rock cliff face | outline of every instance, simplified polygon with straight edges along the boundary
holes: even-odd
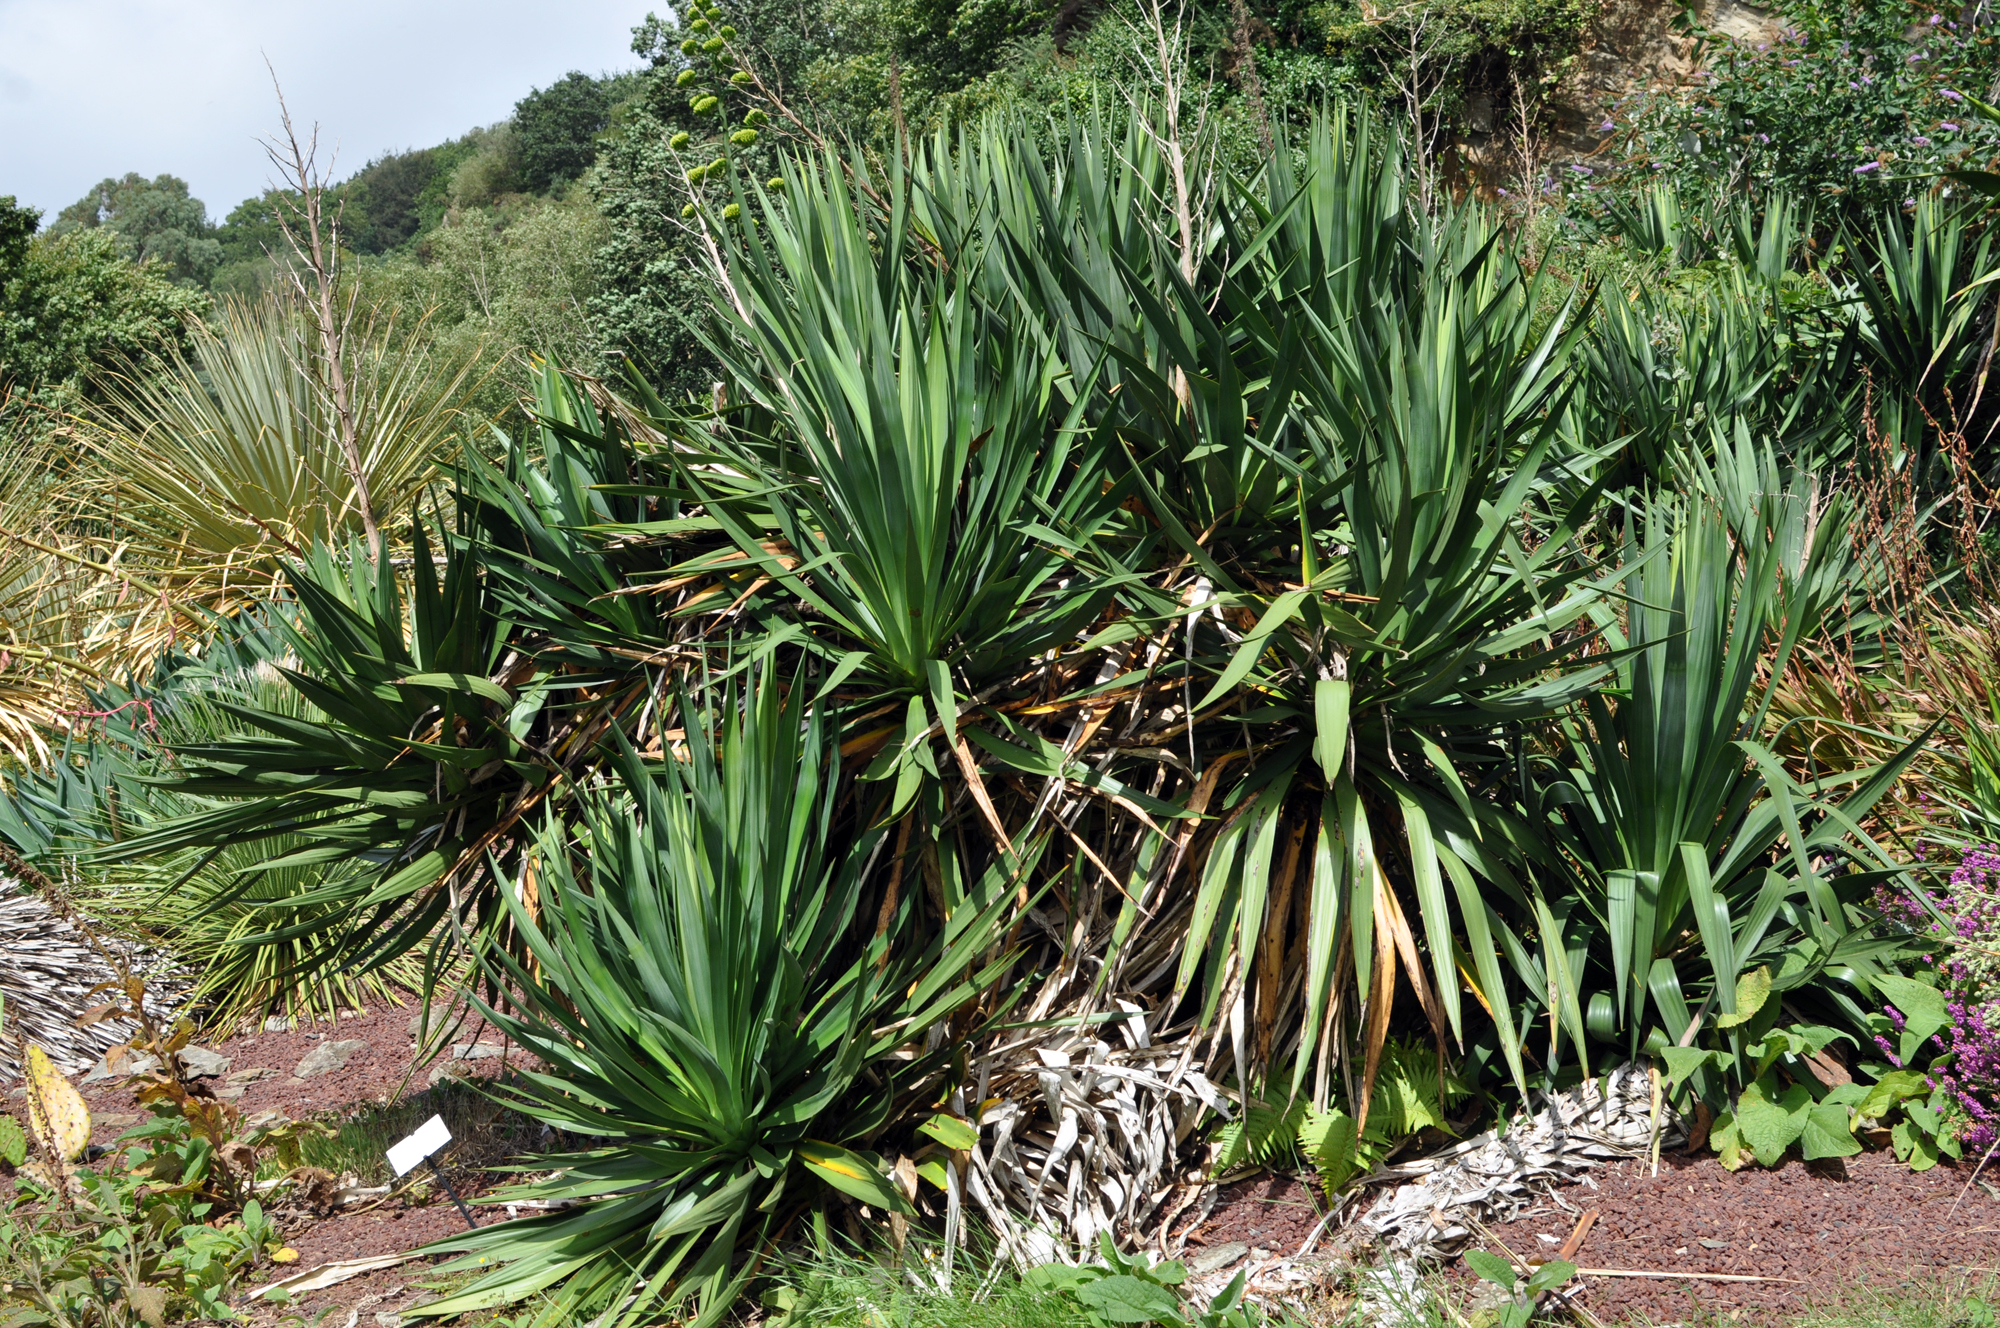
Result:
[[[1615,103],[1635,92],[1673,86],[1695,73],[1691,41],[1674,33],[1672,25],[1684,7],[1678,0],[1606,0],[1585,36],[1577,68],[1555,92],[1556,136],[1562,149],[1583,154],[1595,150],[1604,139],[1597,127],[1607,120]],[[1698,12],[1709,30],[1738,41],[1757,43],[1773,41],[1783,25],[1777,9],[1744,4],[1734,0],[1704,0]]]
[[[1692,40],[1674,31],[1674,23],[1686,7],[1684,0],[1604,0],[1584,36],[1575,68],[1552,93],[1548,126],[1537,148],[1542,165],[1552,165],[1593,155],[1605,147],[1610,136],[1602,128],[1619,102],[1637,92],[1673,87],[1696,73]],[[1459,163],[1482,193],[1522,172],[1515,127],[1502,122],[1490,100],[1479,96],[1467,104],[1462,134],[1456,141]],[[1727,0],[1698,0],[1697,11],[1707,29],[1737,41],[1768,42],[1779,33],[1784,21],[1777,9]]]

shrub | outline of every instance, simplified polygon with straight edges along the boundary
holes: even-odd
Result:
[[[1888,925],[1933,943],[1917,971],[1934,979],[1945,1023],[1928,1037],[1935,1054],[1928,1068],[1928,1084],[1945,1091],[1956,1116],[1957,1137],[1965,1148],[1981,1153],[2000,1139],[2000,848],[1989,844],[1963,849],[1941,893],[1901,892],[1884,887],[1877,900]],[[1906,1030],[1917,1012],[1889,1004],[1884,1009],[1898,1034]],[[1892,1064],[1901,1069],[1906,1058],[1886,1035],[1877,1035],[1876,1043]],[[1905,1005],[1924,998],[1919,994],[1905,998]]]

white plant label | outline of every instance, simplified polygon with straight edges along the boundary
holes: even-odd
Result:
[[[409,1136],[387,1149],[386,1158],[399,1178],[451,1141],[452,1136],[440,1116],[434,1115]]]

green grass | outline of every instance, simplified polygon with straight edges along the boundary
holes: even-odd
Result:
[[[1077,1318],[1075,1303],[1064,1296],[1028,1287],[1008,1268],[995,1268],[987,1258],[957,1258],[950,1290],[941,1289],[931,1280],[938,1261],[913,1241],[908,1249],[918,1273],[899,1270],[867,1258],[832,1251],[778,1270],[763,1296],[766,1309],[776,1314],[791,1309],[786,1328],[1019,1328],[1074,1328]]]
[[[1814,1309],[1789,1322],[1788,1328],[1993,1328],[2000,1323],[2000,1281],[1993,1273],[1949,1273],[1935,1280],[1888,1287],[1861,1286],[1848,1290],[1833,1306]]]
[[[1026,1286],[1010,1267],[996,1267],[990,1257],[960,1255],[949,1292],[934,1284],[935,1259],[920,1253],[914,1240],[910,1247],[919,1274],[893,1268],[886,1260],[839,1252],[819,1254],[782,1266],[765,1281],[764,1311],[787,1328],[1073,1328],[1078,1322],[1076,1303],[1064,1296]],[[2000,1328],[2000,1280],[1991,1274],[1958,1273],[1891,1288],[1855,1287],[1816,1307],[1775,1317],[1759,1312],[1675,1315],[1671,1322],[1689,1328]],[[1333,1293],[1305,1317],[1271,1316],[1272,1328],[1463,1328],[1465,1320],[1444,1310],[1441,1299],[1450,1295],[1441,1279],[1425,1278],[1426,1292],[1407,1305],[1381,1306],[1372,1314],[1354,1301],[1351,1287]],[[1535,1320],[1536,1328],[1572,1328],[1593,1322],[1560,1312]],[[519,1328],[542,1328],[531,1312],[503,1322]],[[1606,1324],[1606,1328],[1655,1328],[1649,1320],[1635,1319]]]

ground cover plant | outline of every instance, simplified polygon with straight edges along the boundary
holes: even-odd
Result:
[[[1768,172],[1726,208],[1649,177],[1604,206],[1528,215],[1431,188],[1427,140],[1361,99],[1269,125],[1271,151],[1241,160],[1171,13],[1134,17],[1136,96],[841,143],[800,115],[722,7],[689,16],[688,112],[738,127],[666,136],[713,388],[679,394],[636,362],[612,377],[540,360],[517,428],[459,429],[474,371],[383,334],[331,347],[311,305],[234,312],[228,326],[115,381],[80,429],[105,469],[89,510],[17,543],[73,579],[20,574],[43,634],[10,646],[50,671],[104,641],[69,710],[18,722],[0,827],[20,870],[203,966],[197,997],[216,1020],[350,1004],[388,986],[471,987],[486,1017],[539,1059],[507,1099],[566,1140],[515,1197],[559,1205],[440,1245],[480,1275],[426,1309],[438,1317],[533,1302],[569,1316],[720,1322],[790,1249],[872,1229],[951,1268],[977,1226],[1017,1265],[1104,1261],[1049,1288],[1106,1321],[1197,1321],[1162,1264],[1132,1262],[1208,1139],[1215,1168],[1296,1156],[1335,1198],[1421,1130],[1449,1134],[1635,1059],[1658,1065],[1666,1099],[1732,1168],[1888,1148],[1918,1167],[1992,1146],[1991,870],[1975,837],[1999,818],[1987,532],[1993,464],[1980,395],[1994,324],[1986,221],[1933,180],[1834,216]],[[1935,805],[1926,863],[1912,851],[1914,807]]]

